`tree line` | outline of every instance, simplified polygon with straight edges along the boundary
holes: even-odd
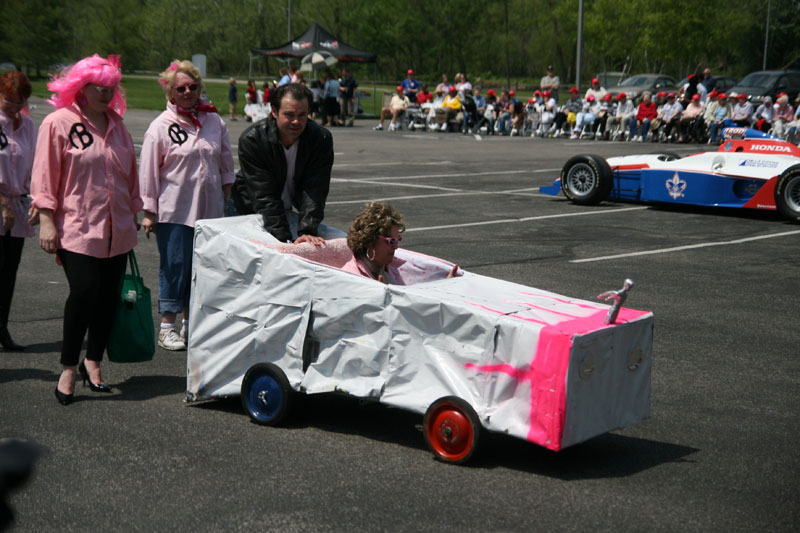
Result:
[[[471,79],[538,79],[551,63],[565,84],[575,79],[578,0],[256,0],[0,0],[6,24],[0,25],[0,62],[12,61],[34,76],[49,74],[57,65],[69,63],[92,53],[121,53],[125,71],[161,71],[172,59],[207,54],[209,76],[246,75],[250,66],[249,49],[277,46],[286,42],[290,19],[292,38],[299,35],[315,21],[346,43],[377,54],[377,77],[386,80],[402,79],[407,68],[414,68],[420,79],[436,80],[441,73],[465,72]],[[800,68],[800,0],[723,0],[584,0],[582,75],[584,81],[600,71],[662,72],[679,78],[708,65],[715,73],[737,77],[762,68],[767,21],[767,7],[771,5],[766,68]],[[258,58],[253,65],[256,78],[274,77],[283,62]],[[356,69],[357,77],[373,77],[373,66]]]

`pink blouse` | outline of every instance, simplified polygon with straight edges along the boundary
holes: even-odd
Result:
[[[14,214],[15,222],[11,229],[11,237],[30,237],[35,234],[34,230],[27,222],[30,200],[28,196],[30,188],[31,173],[36,142],[36,129],[32,120],[27,115],[20,115],[21,119],[20,125],[15,131],[13,119],[0,112],[0,194],[6,198],[10,208]],[[2,222],[2,214],[0,214],[0,225]]]
[[[393,261],[386,266],[381,274],[384,283],[396,285],[405,285],[405,284],[397,268],[405,263],[400,258],[394,258]],[[341,267],[343,271],[369,278],[377,281],[377,278],[365,264],[354,255],[351,259]]]
[[[139,193],[134,146],[131,137],[120,116],[112,111],[107,111],[108,127],[105,136],[89,123],[77,104],[54,111],[48,115],[40,126],[33,166],[31,189],[34,207],[51,210],[60,241],[59,247],[73,252],[100,258],[106,258],[128,253],[137,243],[137,229],[133,216],[143,208]]]
[[[177,113],[174,103],[167,103],[167,109],[152,122],[144,136],[140,161],[140,180],[144,209],[158,215],[158,222],[180,224],[193,227],[197,219],[220,218],[224,213],[224,198],[222,186],[233,183],[235,178],[233,160],[227,127],[221,117],[216,113],[200,112],[198,118],[202,126],[198,128],[186,117]]]

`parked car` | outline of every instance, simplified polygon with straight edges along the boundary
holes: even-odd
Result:
[[[618,85],[607,89],[614,97],[621,92],[625,92],[628,98],[637,101],[644,91],[649,91],[652,93],[656,93],[660,91],[677,91],[678,86],[676,81],[673,77],[661,74],[637,74],[629,77]]]
[[[596,75],[598,79],[601,87],[611,87],[619,85],[626,77],[624,72],[601,72]]]
[[[775,102],[776,94],[783,92],[788,94],[791,103],[800,93],[800,71],[796,70],[771,70],[769,71],[759,71],[750,73],[740,81],[729,91],[739,94],[743,93],[748,95],[750,100],[759,101],[765,96],[770,96]]]
[[[551,186],[540,187],[540,193],[555,195],[560,193],[578,205],[593,205],[610,198],[617,200],[737,208],[745,208],[777,211],[784,218],[792,222],[800,222],[800,148],[790,143],[768,136],[762,132],[740,128],[726,128],[723,133],[727,139],[716,152],[700,152],[683,158],[671,152],[604,158],[590,154],[572,156],[565,164],[560,175]],[[740,137],[763,135],[757,139]]]
[[[353,256],[340,232],[321,225],[325,246],[282,244],[263,229],[260,215],[198,221],[195,231],[191,303],[192,323],[188,338],[187,401],[240,395],[245,412],[259,425],[281,425],[298,394],[342,393],[423,415],[423,434],[434,456],[445,462],[462,463],[472,456],[484,429],[514,436],[556,451],[619,427],[630,425],[649,417],[653,313],[620,307],[632,282],[626,280],[622,290],[601,294],[603,302],[586,301],[465,271],[461,277],[447,278],[452,263],[401,248],[394,253],[403,285],[389,285],[344,271],[341,267]]]

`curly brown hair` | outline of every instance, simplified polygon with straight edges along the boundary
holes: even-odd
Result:
[[[397,226],[401,233],[406,229],[403,215],[393,206],[387,202],[370,202],[363,207],[355,218],[347,235],[347,245],[357,257],[364,257],[368,248],[374,244],[379,235],[389,236],[393,226]]]

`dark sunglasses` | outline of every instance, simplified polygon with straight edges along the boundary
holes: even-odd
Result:
[[[194,83],[188,85],[180,86],[175,88],[178,93],[182,94],[187,91],[194,92],[199,88],[199,84]]]
[[[403,240],[403,236],[400,236],[396,239],[392,237],[388,237],[380,235],[377,236],[382,239],[386,242],[391,246],[399,245],[399,243]]]

